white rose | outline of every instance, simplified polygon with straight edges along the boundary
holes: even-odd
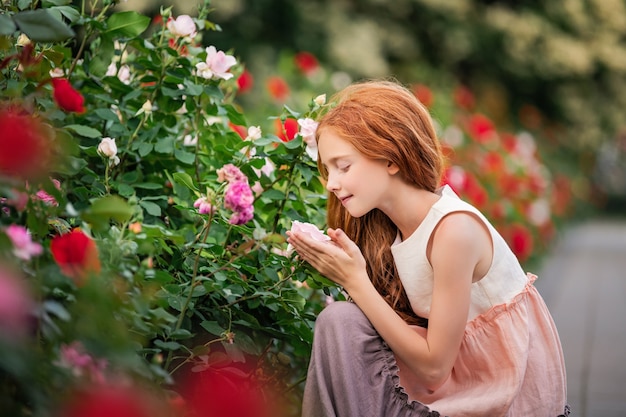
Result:
[[[150,100],[147,100],[142,106],[142,110],[147,114],[151,114],[153,109],[153,108],[152,104]]]
[[[315,104],[316,104],[319,106],[321,106],[325,104],[326,102],[326,94],[321,94],[314,99]]]
[[[120,160],[117,156],[117,146],[114,139],[108,137],[104,137],[98,146],[97,150],[99,154],[109,159],[113,165],[118,164]]]
[[[261,128],[258,126],[251,126],[248,128],[246,140],[250,140],[252,141],[257,140],[261,138],[262,134]]]

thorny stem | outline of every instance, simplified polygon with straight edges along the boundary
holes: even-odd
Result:
[[[296,163],[290,165],[289,170],[287,176],[288,176],[288,180],[285,197],[281,202],[277,212],[274,218],[272,229],[272,234],[275,233],[278,226],[279,219],[282,217],[282,213],[286,204],[288,198],[288,194],[293,184],[293,174]],[[301,156],[299,154],[298,158]]]
[[[184,361],[177,365],[173,370],[168,373],[172,375],[179,369],[183,366],[191,361],[196,355],[192,352],[190,352],[190,355],[186,357]],[[214,343],[221,342],[228,339],[226,338],[228,337],[219,337],[221,338],[214,339],[204,344],[203,346],[207,347],[212,344]]]
[[[94,31],[89,25],[85,25],[85,34],[83,37],[80,45],[76,55],[68,71],[68,77],[70,77],[74,70],[79,60],[82,56],[86,46],[88,40],[92,35]],[[101,11],[95,20],[101,20],[106,14],[111,5],[106,5]],[[91,4],[91,15],[92,19],[97,4],[97,0]],[[85,16],[85,0],[81,1],[81,15]]]
[[[181,328],[186,312],[193,296],[193,291],[197,281],[197,273],[202,252],[202,248],[199,248],[197,252],[192,275],[189,287],[189,292],[179,315],[178,320],[174,329],[174,332]],[[202,244],[206,243],[211,227],[213,215],[211,212],[208,220],[200,234],[202,237],[201,242]],[[172,359],[173,352],[170,351],[164,368],[167,369]]]
[[[224,308],[228,308],[240,303],[246,301],[258,298],[263,295],[256,293],[247,296],[241,297],[227,304],[222,305],[217,308],[221,308],[220,309]],[[271,291],[281,286],[286,282],[292,279],[294,273],[290,273],[284,278],[280,280],[267,289],[267,291]]]

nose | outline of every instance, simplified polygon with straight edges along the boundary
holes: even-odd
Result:
[[[339,189],[339,185],[334,175],[332,175],[329,171],[326,185],[326,189],[331,192],[335,192]]]

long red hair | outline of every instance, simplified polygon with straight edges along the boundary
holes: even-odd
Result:
[[[317,137],[327,129],[332,129],[337,135],[351,143],[360,153],[369,158],[387,160],[399,166],[399,174],[410,185],[433,192],[440,186],[444,168],[444,159],[432,120],[428,111],[410,91],[396,82],[383,80],[354,83],[333,96],[330,101],[329,110],[318,119]],[[334,194],[330,193],[327,206],[327,221],[329,227],[342,229],[360,248],[367,262],[368,273],[374,286],[392,308],[410,324],[425,325],[425,321],[413,312],[399,277],[390,248],[397,235],[397,226],[378,208],[358,218],[352,217]],[[327,180],[327,174],[322,161],[318,159],[318,167],[323,178]]]

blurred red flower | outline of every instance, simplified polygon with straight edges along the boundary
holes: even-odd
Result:
[[[520,262],[526,261],[532,253],[533,249],[533,237],[528,228],[520,224],[513,224],[505,234],[507,240],[514,254],[516,255]]]
[[[61,408],[60,412],[56,415],[60,417],[153,417],[156,411],[158,416],[165,416],[166,414],[160,405],[153,399],[149,399],[146,394],[133,387],[116,387],[108,385],[95,385],[86,389],[80,390],[74,393]]]
[[[308,76],[314,73],[319,67],[319,63],[316,57],[311,52],[302,51],[295,55],[294,59],[296,66],[304,75]]]
[[[280,119],[276,119],[275,124],[276,134],[283,142],[287,142],[293,140],[299,130],[299,127],[296,119],[290,118],[286,118],[283,124]]]
[[[430,108],[434,101],[434,96],[430,88],[425,85],[421,84],[416,84],[412,86],[412,90],[414,94],[418,99],[425,107]]]
[[[85,284],[90,275],[99,273],[101,269],[97,246],[93,240],[78,228],[70,232],[62,235],[58,235],[53,238],[51,242],[50,247],[54,259],[61,269],[63,273],[74,281],[76,285],[80,287]]]
[[[219,417],[223,416],[238,417],[268,417],[276,414],[270,412],[270,400],[263,388],[255,379],[253,375],[234,367],[224,367],[217,369],[212,368],[201,372],[192,373],[185,381],[182,394],[187,409],[190,417]]]
[[[492,173],[497,174],[501,172],[505,169],[505,163],[504,158],[502,154],[496,151],[488,151],[484,156],[482,160],[482,166],[483,170],[487,173]]]
[[[251,90],[254,84],[254,80],[252,74],[248,70],[244,70],[237,80],[238,90],[238,94],[244,94]]]
[[[168,46],[178,52],[180,56],[188,56],[188,49],[186,45],[184,44],[179,45],[176,40],[177,39],[171,38],[170,38],[168,42]]]
[[[41,120],[17,108],[0,109],[0,175],[15,176],[26,179],[31,179],[45,175],[49,168],[51,152],[51,143],[47,130]]]
[[[475,106],[475,99],[473,94],[471,90],[464,86],[458,86],[455,90],[453,94],[454,101],[459,108],[467,110],[473,110]]]
[[[497,132],[493,123],[489,118],[484,115],[480,114],[475,114],[470,117],[467,126],[467,130],[469,135],[475,140],[480,143],[485,143],[496,137]]]
[[[288,85],[284,79],[278,76],[272,76],[267,79],[266,86],[268,91],[272,98],[279,101],[285,101],[290,93],[290,89]]]
[[[247,128],[244,126],[240,125],[236,125],[231,122],[229,122],[229,127],[234,131],[243,139],[245,139],[247,136]]]
[[[72,86],[66,78],[53,78],[51,81],[53,85],[54,89],[53,93],[54,99],[59,107],[63,110],[80,114],[85,112],[83,96],[76,90]]]

